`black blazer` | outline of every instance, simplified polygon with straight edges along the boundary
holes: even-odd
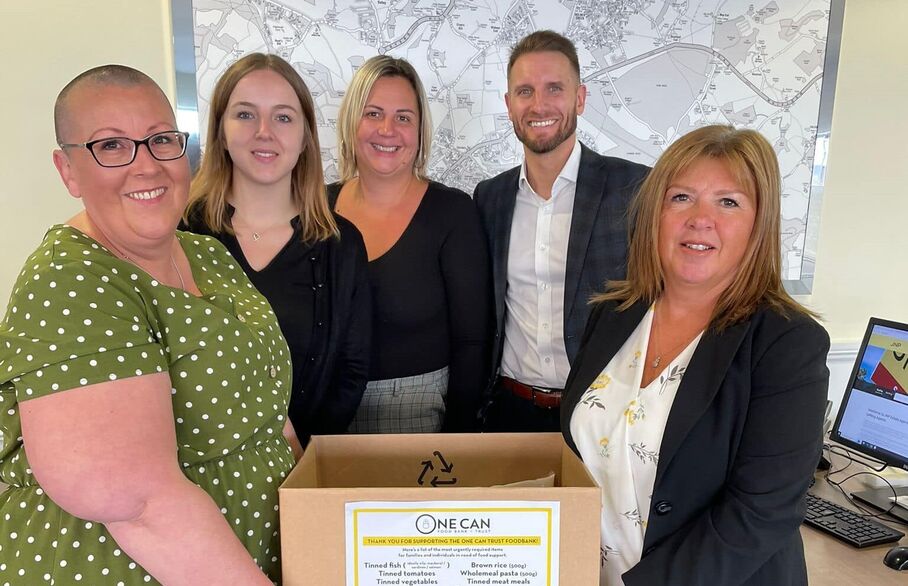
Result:
[[[322,335],[327,337],[325,353],[316,358],[308,372],[307,388],[318,394],[321,409],[308,415],[312,435],[345,434],[357,411],[367,382],[370,365],[371,334],[372,328],[371,295],[368,280],[367,255],[361,234],[353,224],[341,216],[334,214],[340,233],[340,238],[324,241],[327,251],[331,319]],[[291,399],[289,415],[292,422],[294,417],[293,401]]]
[[[788,319],[765,307],[748,319],[717,334],[709,330],[702,337],[681,382],[665,426],[641,561],[622,576],[626,586],[697,585],[786,586],[808,584],[799,527],[805,513],[804,496],[820,455],[822,429],[829,374],[825,363],[830,341],[825,329],[809,317],[793,313]],[[568,445],[577,452],[571,433],[570,420],[580,397],[626,341],[646,313],[649,304],[639,303],[622,312],[615,312],[613,302],[596,305],[584,334],[578,358],[572,367],[562,405],[562,432]]]
[[[579,348],[580,338],[590,313],[589,299],[593,294],[603,291],[606,280],[623,279],[626,272],[629,229],[627,213],[629,202],[649,170],[646,166],[617,158],[602,156],[581,144],[581,155],[569,239],[565,280],[564,313],[564,338],[568,359],[572,364]],[[478,184],[474,196],[489,243],[492,261],[495,328],[491,359],[492,375],[498,371],[503,346],[509,243],[521,167],[518,166]]]

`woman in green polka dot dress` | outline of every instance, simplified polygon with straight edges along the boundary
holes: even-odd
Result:
[[[61,92],[54,112],[59,149],[53,159],[69,192],[84,201],[85,211],[51,230],[20,273],[0,329],[0,481],[12,485],[0,498],[0,584],[270,584],[280,577],[277,487],[295,462],[289,444],[295,438],[286,417],[290,386],[289,352],[268,302],[256,291],[222,245],[210,238],[174,232],[187,198],[189,177],[184,134],[175,131],[174,115],[162,91],[143,73],[121,66],[103,66],[80,75]]]

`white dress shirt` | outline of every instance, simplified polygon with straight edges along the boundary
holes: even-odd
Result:
[[[580,143],[575,139],[573,150],[552,186],[551,197],[547,200],[537,195],[527,180],[526,161],[521,167],[518,190],[511,228],[507,269],[506,309],[501,374],[529,385],[560,389],[564,387],[570,368],[564,341],[564,300],[567,253],[581,151]]]

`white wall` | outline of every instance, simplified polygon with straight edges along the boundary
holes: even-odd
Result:
[[[822,313],[834,343],[858,342],[870,314],[908,322],[908,280],[903,233],[908,225],[908,149],[908,3],[904,0],[847,0],[821,227],[813,294],[801,300]],[[52,106],[57,91],[76,74],[99,63],[118,62],[137,67],[155,78],[171,97],[174,92],[169,0],[87,0],[69,3],[0,2],[0,76],[5,136],[14,140],[0,141],[0,236],[0,309],[4,309],[18,270],[50,224],[66,220],[81,206],[65,192],[52,165],[50,153],[53,147]]]
[[[25,259],[37,247],[49,225],[65,221],[81,209],[81,203],[70,197],[59,178],[52,162],[51,153],[55,146],[52,114],[55,97],[65,84],[79,73],[93,66],[109,63],[120,63],[138,68],[154,78],[171,97],[174,93],[174,81],[169,0],[81,0],[77,2],[35,2],[4,0],[0,3],[0,103],[4,138],[0,143],[0,311],[4,312],[14,282]]]
[[[908,248],[904,245],[908,224],[908,43],[908,3],[904,0],[846,0],[846,11],[831,133],[826,190],[823,198],[814,293],[805,301],[824,315],[826,326],[834,342],[860,341],[869,316],[876,316],[908,323]]]

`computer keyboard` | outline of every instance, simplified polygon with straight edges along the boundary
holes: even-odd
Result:
[[[819,497],[808,493],[806,497],[807,511],[804,524],[828,533],[854,547],[860,548],[898,541],[903,537],[903,533]]]

